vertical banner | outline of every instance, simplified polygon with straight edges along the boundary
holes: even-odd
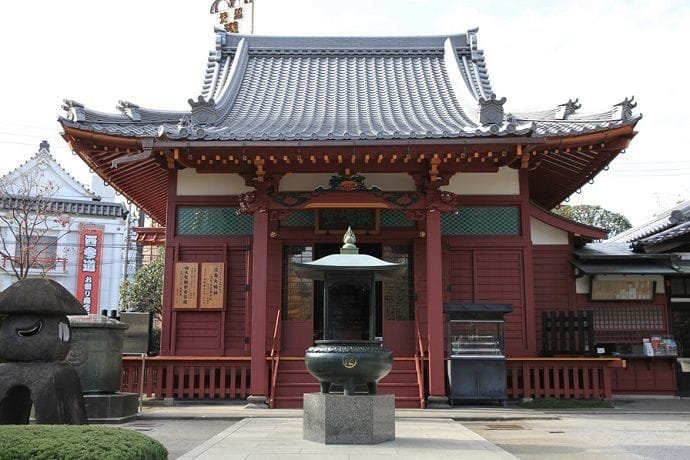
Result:
[[[76,297],[82,304],[86,312],[90,314],[94,314],[99,313],[99,305],[98,301],[101,271],[103,239],[103,228],[90,225],[79,224],[79,241],[77,275]]]

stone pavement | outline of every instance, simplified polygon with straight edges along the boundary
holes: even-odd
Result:
[[[559,411],[537,411],[520,409],[510,405],[506,408],[495,406],[459,406],[444,410],[396,409],[396,440],[374,446],[353,446],[323,445],[302,440],[302,410],[284,409],[262,410],[244,409],[244,404],[190,404],[167,406],[145,406],[137,421],[123,426],[141,431],[161,441],[170,451],[170,458],[276,458],[280,457],[307,458],[390,458],[394,455],[410,458],[427,458],[442,456],[452,458],[511,458],[511,454],[523,458],[571,458],[571,456],[609,454],[623,458],[690,458],[690,441],[682,441],[690,430],[690,399],[663,398],[615,397],[613,409],[599,409]],[[616,446],[607,446],[610,440],[616,440]],[[642,439],[646,445],[635,447]]]
[[[423,459],[427,458],[464,459],[509,459],[514,457],[458,423],[449,419],[429,418],[407,418],[396,421],[396,440],[375,445],[328,445],[302,440],[302,418],[272,418],[251,418],[243,419],[184,455],[179,459],[207,459],[211,460],[234,459],[287,459],[294,458],[338,460],[345,459]]]

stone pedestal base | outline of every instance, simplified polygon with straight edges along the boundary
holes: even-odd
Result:
[[[247,403],[245,406],[246,409],[268,409],[269,407],[267,403],[267,399],[265,396],[257,395],[251,395],[247,397]]]
[[[304,394],[303,439],[326,444],[377,444],[395,439],[395,400],[394,395],[352,395],[312,393]]]
[[[90,422],[113,423],[121,423],[135,418],[138,411],[138,394],[134,393],[121,393],[98,394],[87,394],[83,395],[84,402],[88,419]]]

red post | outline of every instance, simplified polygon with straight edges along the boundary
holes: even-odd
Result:
[[[429,389],[428,408],[442,408],[449,407],[445,387],[444,354],[444,334],[442,288],[442,272],[441,213],[435,210],[429,210],[426,215],[426,259],[427,301],[428,321],[427,321],[429,365]]]
[[[252,321],[251,328],[251,374],[249,402],[248,406],[256,408],[267,408],[268,385],[266,363],[266,325],[267,303],[267,292],[268,232],[269,228],[268,213],[257,211],[254,215],[254,224],[252,248],[252,264],[251,297],[252,301],[251,317]]]
[[[177,327],[173,320],[172,300],[173,296],[174,264],[176,255],[174,241],[176,229],[176,215],[175,204],[177,181],[176,171],[170,171],[168,174],[168,182],[165,237],[165,250],[164,277],[163,302],[162,322],[160,346],[160,352],[161,356],[169,356],[175,354],[175,347],[172,339],[173,335],[173,329]]]

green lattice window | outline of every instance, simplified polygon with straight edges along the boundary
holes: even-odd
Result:
[[[240,214],[237,208],[221,207],[179,207],[177,210],[177,235],[251,235],[253,232],[253,217],[249,215]]]
[[[380,212],[380,226],[383,228],[399,227],[410,228],[415,228],[415,223],[407,218],[404,211],[398,210],[394,210],[382,209]]]
[[[457,209],[454,213],[448,213],[443,215],[441,224],[442,228],[442,234],[447,235],[520,235],[520,215],[518,207],[462,207]]]
[[[313,228],[315,220],[314,217],[314,210],[300,210],[292,212],[287,218],[280,221],[279,226],[285,228],[301,228],[308,227]]]

